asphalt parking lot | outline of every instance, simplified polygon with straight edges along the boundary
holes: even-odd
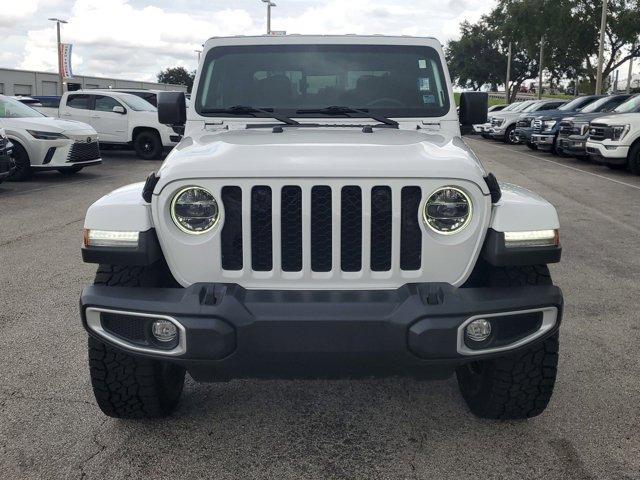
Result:
[[[635,479],[640,477],[640,177],[571,159],[535,153],[521,146],[509,146],[473,137],[467,141],[497,178],[530,188],[556,205],[562,222],[563,263],[552,267],[553,280],[565,290],[566,310],[561,333],[560,370],[550,409],[533,421],[495,422],[476,419],[467,411],[454,379],[427,383],[406,379],[350,381],[235,381],[225,384],[203,385],[188,381],[178,413],[163,421],[122,421],[104,417],[95,404],[88,375],[85,333],[77,316],[80,289],[91,282],[96,267],[80,262],[81,232],[85,210],[97,198],[119,186],[144,179],[159,163],[139,161],[127,152],[106,152],[104,164],[67,178],[55,173],[40,174],[28,182],[0,184],[0,451],[0,479],[132,478],[305,479],[343,478],[348,479]]]

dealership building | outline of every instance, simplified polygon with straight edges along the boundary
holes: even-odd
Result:
[[[40,96],[59,95],[59,77],[56,73],[0,68],[0,93],[5,95]],[[65,80],[65,90],[96,89],[122,88],[143,89],[172,90],[186,91],[186,87],[182,85],[176,85],[129,80],[78,75]]]

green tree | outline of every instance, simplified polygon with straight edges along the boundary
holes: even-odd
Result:
[[[192,89],[195,76],[195,71],[190,73],[183,67],[170,67],[157,74],[157,80],[159,83],[179,85],[184,85],[187,87],[187,91],[190,93]]]
[[[494,87],[504,82],[502,74],[506,69],[506,59],[499,50],[500,43],[493,30],[483,21],[473,24],[465,21],[460,26],[461,36],[459,40],[449,42],[446,51],[447,60],[451,76],[458,85],[478,91],[483,85],[490,84]]]
[[[455,81],[460,85],[477,89],[482,84],[504,84],[506,80],[506,59],[509,41],[512,43],[512,61],[510,95],[512,100],[524,81],[538,76],[540,41],[544,35],[544,51],[543,66],[553,79],[587,77],[594,91],[602,0],[499,0],[495,8],[475,24],[462,23],[460,39],[449,43],[447,55]],[[603,74],[605,78],[631,58],[640,56],[640,42],[633,51],[628,51],[632,42],[640,36],[640,2],[636,0],[609,0],[610,12],[606,33],[606,44]]]

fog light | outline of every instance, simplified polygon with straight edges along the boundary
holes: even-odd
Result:
[[[174,341],[178,335],[177,328],[173,323],[167,320],[155,320],[152,325],[152,334],[158,341],[166,343]]]
[[[466,334],[469,339],[476,342],[481,342],[486,340],[490,336],[491,332],[491,324],[488,320],[484,319],[476,319],[468,324],[466,327]]]

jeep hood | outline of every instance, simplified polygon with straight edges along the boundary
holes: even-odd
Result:
[[[436,133],[386,128],[374,128],[372,133],[364,133],[361,128],[321,127],[317,128],[297,127],[285,127],[281,133],[274,133],[271,128],[258,128],[213,132],[202,131],[193,136],[184,138],[165,160],[159,172],[161,187],[172,181],[193,178],[317,177],[384,178],[435,178],[462,179],[477,183],[486,194],[487,190],[483,177],[486,173],[477,158],[459,137],[450,138]]]

